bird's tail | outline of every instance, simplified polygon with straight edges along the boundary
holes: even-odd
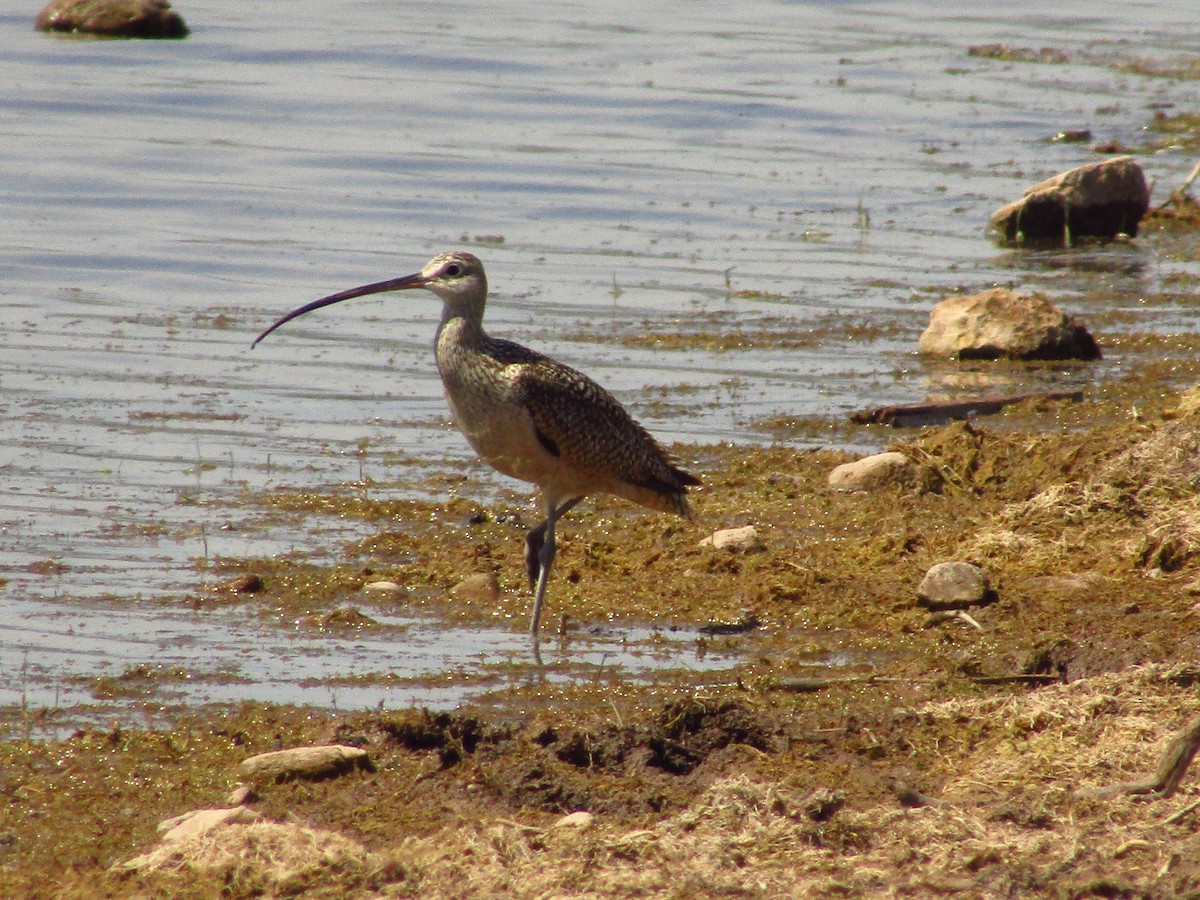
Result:
[[[626,490],[617,493],[625,498],[657,511],[673,513],[690,520],[694,517],[687,495],[688,487],[701,485],[700,479],[672,465],[667,470],[668,478],[652,478],[639,483],[626,483],[621,486]]]

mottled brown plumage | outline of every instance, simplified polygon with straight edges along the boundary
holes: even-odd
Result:
[[[657,510],[690,516],[686,490],[700,481],[675,465],[660,445],[605,389],[578,371],[513,342],[488,336],[481,327],[488,287],[482,263],[473,254],[452,251],[433,258],[419,273],[355,288],[317,300],[289,313],[261,334],[255,343],[289,320],[317,308],[372,293],[425,287],[443,299],[443,311],[435,342],[437,364],[455,422],[479,456],[503,474],[538,484],[546,517],[527,537],[526,564],[535,597],[530,633],[537,637],[540,614],[555,553],[555,523],[588,493],[605,492]]]

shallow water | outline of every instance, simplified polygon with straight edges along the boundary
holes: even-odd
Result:
[[[1099,287],[1146,331],[1195,330],[1194,306],[1144,301],[1173,275],[1200,275],[1195,263],[1154,257],[1142,244],[1069,253],[1006,253],[983,238],[987,215],[1031,183],[1096,157],[1083,146],[1045,141],[1066,127],[1137,145],[1155,106],[1194,112],[1200,99],[1198,83],[1117,72],[1111,61],[1194,55],[1192,3],[1009,4],[977,14],[912,3],[690,3],[684,16],[631,4],[427,4],[291,2],[282,21],[246,5],[213,0],[178,4],[194,33],[184,42],[86,41],[36,35],[29,15],[0,14],[2,285],[0,556],[6,566],[0,646],[0,704],[60,702],[77,673],[114,674],[138,664],[192,667],[213,698],[233,696],[209,671],[236,672],[238,696],[278,699],[279,687],[310,677],[284,660],[317,657],[328,671],[427,676],[509,655],[518,636],[503,629],[446,632],[417,620],[374,645],[307,635],[278,635],[287,652],[244,655],[264,631],[234,616],[198,615],[183,601],[202,580],[194,561],[338,546],[364,527],[332,522],[321,531],[245,529],[222,499],[280,484],[312,490],[353,482],[416,483],[415,473],[467,472],[461,492],[486,497],[520,488],[478,466],[448,420],[430,353],[437,301],[402,295],[360,301],[296,321],[251,352],[249,340],[283,311],[333,290],[414,270],[437,250],[467,244],[485,259],[493,286],[489,328],[558,356],[604,382],[665,441],[767,441],[757,424],[778,416],[844,418],[850,411],[954,390],[953,380],[912,353],[932,303],[946,290],[1002,285],[1042,289],[1084,317],[1105,313],[1084,296]],[[813,334],[812,347],[712,351],[632,345],[620,337],[736,330]],[[1086,386],[1121,368],[1115,356],[1095,366],[1005,373],[1004,391]],[[969,45],[988,42],[1065,49],[1074,62],[1047,66],[968,57]],[[1177,152],[1142,158],[1159,185],[1177,185],[1195,161]],[[417,653],[431,626],[449,655]],[[366,692],[336,702],[369,705],[403,699]],[[406,695],[408,702],[455,703],[461,693]],[[295,699],[328,703],[327,690],[297,691]],[[549,649],[569,671],[578,648]]]

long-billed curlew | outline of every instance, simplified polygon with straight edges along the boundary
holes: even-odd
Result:
[[[700,481],[675,465],[659,444],[604,388],[578,371],[516,343],[488,336],[482,326],[488,288],[482,261],[468,252],[447,252],[434,257],[418,273],[349,289],[309,303],[283,316],[255,339],[254,345],[288,321],[319,308],[368,294],[424,288],[443,299],[443,309],[435,340],[436,361],[454,421],[481,458],[502,473],[538,485],[546,518],[526,536],[526,569],[535,594],[530,631],[536,641],[544,598],[556,551],[555,528],[559,519],[589,493],[605,492],[657,510],[691,517],[686,490]]]

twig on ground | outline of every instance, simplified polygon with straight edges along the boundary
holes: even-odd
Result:
[[[1091,796],[1113,796],[1125,793],[1135,795],[1154,794],[1161,798],[1168,798],[1174,793],[1200,747],[1200,716],[1196,716],[1170,743],[1155,772],[1147,777],[1088,792]]]

